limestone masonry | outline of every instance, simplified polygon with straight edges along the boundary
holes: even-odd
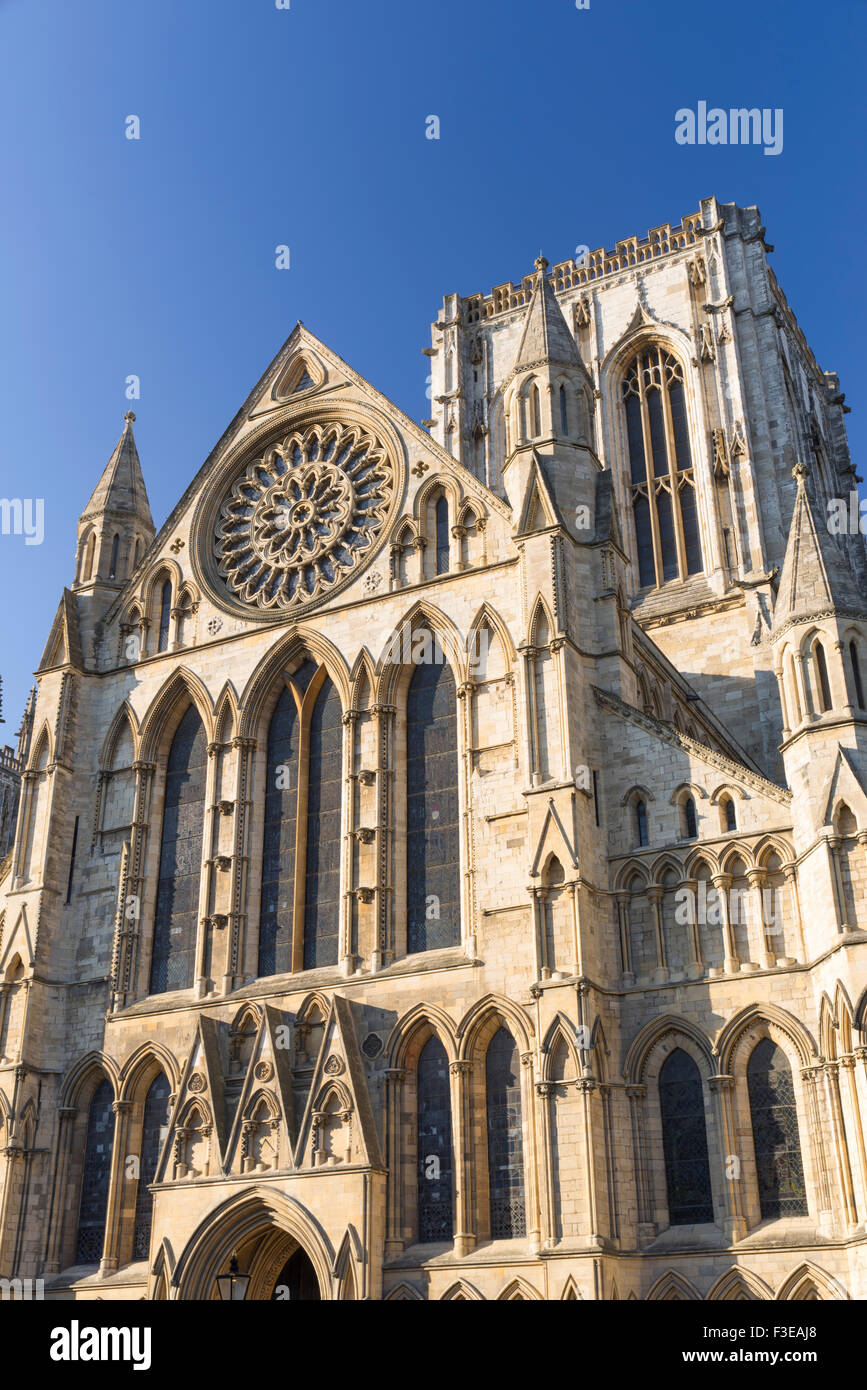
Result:
[[[44,650],[17,752],[23,768],[15,842],[0,871],[0,1278],[44,1278],[46,1298],[212,1300],[234,1254],[250,1299],[867,1299],[867,553],[863,535],[829,529],[828,502],[856,492],[838,376],[819,367],[773,275],[758,210],[708,199],[680,223],[529,274],[488,294],[448,295],[430,334],[431,418],[416,425],[299,323],[157,533],[128,414],[121,437],[78,523],[76,563]]]

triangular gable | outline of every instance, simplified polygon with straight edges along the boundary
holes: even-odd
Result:
[[[519,521],[515,532],[515,536],[522,536],[563,524],[553,499],[537,454],[533,448],[532,463],[526,480],[523,500],[518,508]]]
[[[80,670],[83,666],[77,610],[74,596],[68,588],[64,588],[54,621],[44,651],[37,669],[38,673],[70,664]]]
[[[840,545],[825,524],[817,525],[806,484],[806,469],[800,464],[794,471],[797,483],[797,493],[778,588],[773,621],[774,630],[778,632],[787,624],[836,607],[843,611],[863,613],[867,607],[864,596],[859,594],[857,584]]]
[[[514,372],[528,368],[542,361],[582,366],[579,350],[558,303],[546,272],[549,263],[541,256],[535,263],[537,272],[533,292],[525,317],[518,348],[512,370]]]
[[[859,825],[867,825],[867,792],[847,750],[838,745],[836,762],[827,784],[827,793],[819,803],[824,806],[824,824],[832,825],[836,809],[840,802],[845,802],[855,816]]]
[[[217,1021],[203,1015],[199,1017],[190,1053],[183,1071],[175,1103],[171,1113],[171,1120],[155,1177],[156,1183],[173,1179],[172,1160],[174,1140],[177,1129],[183,1126],[188,1115],[195,1105],[202,1113],[209,1115],[212,1123],[211,1143],[216,1155],[216,1163],[212,1163],[211,1168],[223,1168],[227,1146],[226,1119],[223,1084],[223,1071],[221,1063]]]
[[[334,995],[296,1147],[295,1160],[298,1167],[339,1167],[343,1162],[379,1168],[384,1166],[363,1064],[352,1019],[351,1006],[345,998]]]
[[[544,861],[553,852],[561,859],[558,849],[565,849],[568,863],[575,869],[579,867],[577,849],[570,838],[552,796],[548,802],[541,829],[537,838],[536,849],[532,862],[531,875],[535,878],[540,872]]]
[[[279,1010],[266,1004],[247,1069],[226,1148],[226,1170],[241,1171],[244,1127],[264,1096],[277,1122],[275,1130],[276,1167],[281,1168],[291,1164],[297,1132],[293,1114],[292,1075],[288,1043],[289,1027],[287,1020]]]
[[[4,935],[0,960],[0,976],[4,975],[8,969],[10,962],[16,954],[20,955],[22,961],[29,969],[35,966],[35,946],[28,919],[27,907],[25,903],[21,908],[12,930]]]

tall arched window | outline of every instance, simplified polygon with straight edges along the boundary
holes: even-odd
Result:
[[[709,1223],[713,1221],[713,1211],[702,1082],[697,1065],[686,1052],[678,1048],[669,1055],[659,1074],[659,1099],[662,1118],[664,1158],[670,1225]]]
[[[796,1107],[791,1070],[784,1052],[768,1037],[757,1043],[746,1068],[761,1212],[763,1219],[790,1216],[804,1216],[808,1214]]]
[[[636,826],[638,841],[638,845],[642,847],[648,845],[648,831],[646,805],[643,800],[639,800],[636,804],[635,808]]]
[[[116,533],[113,538],[112,545],[108,578],[113,581],[117,576],[118,554],[120,536]]]
[[[697,818],[695,802],[692,796],[687,796],[683,804],[683,821],[685,837],[691,839],[696,838],[698,833],[697,826]]]
[[[444,494],[438,498],[435,507],[435,540],[436,544],[435,567],[435,574],[439,575],[448,573],[450,564],[449,527],[448,503]]]
[[[304,933],[304,969],[311,969],[338,963],[342,772],[342,708],[339,695],[330,678],[326,677],[317,696],[310,720],[305,872]]]
[[[167,579],[162,585],[160,601],[159,623],[157,651],[162,653],[168,649],[170,628],[172,600],[172,582]]]
[[[207,758],[204,728],[195,707],[190,705],[176,731],[168,754],[150,984],[150,992],[154,994],[192,986],[197,932]]]
[[[154,1181],[167,1119],[167,1111],[170,1089],[169,1081],[162,1072],[152,1083],[145,1098],[133,1238],[132,1260],[145,1260],[149,1256],[153,1203],[153,1196],[148,1187]]]
[[[407,950],[412,953],[460,943],[459,820],[456,694],[451,668],[443,661],[428,661],[417,665],[409,685],[406,710],[407,775]]]
[[[568,423],[567,398],[565,386],[561,385],[559,389],[560,420],[561,426],[561,433],[565,436],[569,434]]]
[[[816,641],[814,648],[814,654],[817,677],[819,703],[821,712],[828,712],[832,708],[832,704],[826,659],[822,642]]]
[[[507,1029],[501,1027],[494,1035],[488,1046],[485,1063],[490,1224],[492,1239],[506,1239],[523,1236],[526,1232],[523,1157],[523,1134],[519,1058],[515,1040]]]
[[[540,394],[537,384],[533,382],[530,392],[530,404],[531,424],[533,436],[537,438],[542,434],[541,425]]]
[[[631,361],[623,380],[622,395],[625,411],[639,567],[639,581],[642,586],[655,585],[701,572],[703,567],[682,367],[674,356],[657,345],[644,349]]]
[[[735,804],[731,797],[727,796],[722,799],[722,809],[723,827],[726,832],[734,832],[737,828],[737,821]]]
[[[865,709],[864,692],[860,668],[860,664],[856,642],[852,639],[849,643],[849,652],[850,662],[857,704],[858,708]]]
[[[106,1226],[106,1214],[112,1159],[114,1124],[113,1104],[114,1092],[109,1081],[104,1078],[93,1096],[89,1107],[80,1201],[75,1262],[79,1264],[96,1264],[102,1257]]]
[[[450,1241],[453,1234],[453,1170],[450,1091],[448,1062],[444,1047],[436,1036],[432,1036],[422,1048],[417,1065],[417,1173],[418,1239],[420,1243]]]
[[[340,824],[342,780],[342,708],[338,692],[329,677],[311,661],[306,661],[288,679],[271,716],[268,735],[258,969],[261,976],[337,964],[339,945]]]
[[[84,551],[82,573],[82,579],[85,583],[90,580],[92,576],[95,550],[95,533],[91,532],[88,536],[85,544]]]

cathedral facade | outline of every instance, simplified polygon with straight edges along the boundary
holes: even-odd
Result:
[[[78,525],[75,565],[38,668],[15,841],[0,881],[0,1276],[44,1279],[46,1298],[213,1300],[232,1260],[248,1299],[838,1299],[867,1297],[867,566],[863,535],[829,528],[829,504],[856,491],[838,377],[820,369],[772,272],[758,210],[706,200],[681,222],[550,267],[543,257],[520,283],[443,301],[427,352],[432,417],[416,425],[303,326],[297,326],[157,533],[151,517],[131,415]]]

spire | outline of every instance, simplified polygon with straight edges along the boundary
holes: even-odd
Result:
[[[153,534],[154,528],[148,499],[132,428],[135,418],[134,411],[126,412],[123,432],[80,519],[84,521],[106,513],[116,517],[127,516],[135,518]]]
[[[574,366],[582,366],[580,354],[555,296],[547,275],[548,261],[540,254],[535,263],[536,276],[534,288],[525,319],[517,353],[512,370],[516,372],[543,361],[549,361]]]
[[[831,608],[863,613],[867,608],[867,599],[859,590],[843,549],[824,524],[817,525],[806,486],[807,468],[799,462],[792,471],[797,484],[797,493],[778,590],[774,614],[774,630],[779,631],[792,621],[805,620]]]

